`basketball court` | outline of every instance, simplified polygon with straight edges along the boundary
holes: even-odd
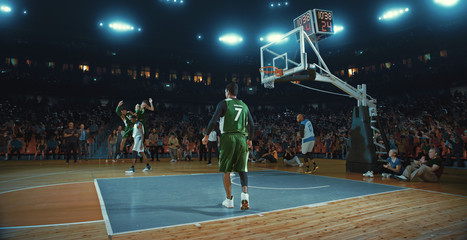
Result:
[[[257,171],[251,173],[249,177],[249,190],[252,207],[251,211],[241,211],[239,207],[232,209],[223,208],[221,204],[224,189],[221,174],[201,174],[151,177],[99,179],[95,180],[104,217],[109,235],[119,234],[144,230],[172,227],[187,224],[197,224],[229,218],[242,217],[254,214],[259,214],[310,205],[380,193],[405,190],[403,188],[392,186],[326,177],[300,174],[278,171]],[[233,186],[233,196],[240,197],[239,178],[235,176],[232,180]],[[239,204],[240,199],[236,199],[234,204]]]
[[[2,163],[0,201],[1,205],[0,212],[2,239],[47,239],[51,237],[65,239],[81,238],[98,239],[130,239],[217,238],[227,238],[218,231],[238,232],[240,237],[261,238],[309,238],[315,236],[332,239],[371,238],[377,230],[389,236],[409,236],[461,239],[465,234],[467,201],[464,181],[467,177],[465,170],[448,169],[440,183],[405,183],[393,179],[363,178],[360,174],[346,173],[344,160],[317,160],[320,167],[316,175],[305,174],[302,168],[271,164],[253,164],[249,166],[250,171],[249,188],[251,209],[243,212],[239,208],[239,176],[232,177],[232,187],[235,203],[234,209],[227,209],[220,206],[225,194],[215,161],[212,167],[198,161],[170,164],[168,158],[159,163],[153,164],[153,170],[146,173],[141,172],[142,164],[136,166],[137,172],[133,175],[124,175],[128,164],[110,164],[100,159],[68,166],[49,161]],[[390,235],[395,226],[401,230],[395,235]],[[420,227],[413,230],[414,221]],[[437,222],[434,229],[432,221]]]

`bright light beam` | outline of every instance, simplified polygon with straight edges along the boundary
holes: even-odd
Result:
[[[435,3],[442,6],[447,7],[451,7],[455,5],[460,1],[456,0],[434,0]]]
[[[134,27],[128,24],[120,22],[109,23],[109,28],[110,28],[116,31],[121,32],[133,31],[134,29]]]
[[[220,37],[219,40],[220,41],[226,44],[231,45],[236,45],[242,42],[243,42],[243,38],[240,36],[236,34],[230,33],[232,34],[227,34]]]
[[[335,25],[334,28],[334,33],[336,33],[336,34],[344,30],[344,27],[339,25]]]
[[[283,38],[284,34],[280,33],[269,33],[271,34],[267,35],[266,40],[269,42],[274,42],[279,40]]]
[[[402,15],[403,15],[409,11],[409,8],[404,8],[406,9],[396,9],[390,10],[386,12],[381,16],[378,17],[378,19],[379,21],[384,20],[391,20],[401,16]]]
[[[3,6],[0,6],[0,11],[3,12],[8,13],[12,11],[11,7],[5,5],[1,5]]]

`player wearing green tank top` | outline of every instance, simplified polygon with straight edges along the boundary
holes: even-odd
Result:
[[[125,128],[123,138],[119,149],[119,153],[116,158],[120,158],[127,139],[132,133],[134,124],[131,120],[131,116],[134,114],[130,111],[127,111],[126,109],[122,107],[124,101],[120,101],[116,109],[116,114],[121,118],[125,125]]]
[[[247,192],[248,186],[247,169],[248,159],[248,147],[251,146],[251,139],[254,134],[254,123],[253,118],[246,104],[242,101],[236,98],[238,91],[238,85],[235,83],[231,83],[225,88],[226,99],[221,101],[217,106],[215,113],[204,133],[203,144],[207,144],[209,134],[214,128],[218,120],[221,133],[220,146],[219,167],[219,171],[224,173],[223,180],[227,196],[222,205],[228,208],[233,208],[233,197],[231,194],[231,189],[230,172],[238,172],[241,182],[243,192],[241,194],[241,210],[245,210],[249,209],[249,196]]]
[[[144,100],[139,107],[139,109],[135,110],[135,112],[137,116],[138,121],[140,121],[143,125],[144,132],[145,136],[146,139],[149,134],[149,133],[147,130],[146,118],[145,117],[146,110],[154,111],[153,101],[152,98],[149,98],[149,103],[148,105],[148,101]]]

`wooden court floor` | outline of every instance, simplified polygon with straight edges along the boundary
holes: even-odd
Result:
[[[301,207],[251,216],[210,222],[199,225],[187,225],[127,234],[108,236],[104,222],[93,180],[97,178],[125,177],[124,171],[129,167],[129,160],[125,163],[113,163],[102,160],[93,160],[76,164],[65,165],[64,161],[0,161],[0,239],[233,239],[416,239],[467,239],[467,169],[446,169],[439,183],[402,182],[392,179],[382,179],[379,175],[372,178],[364,178],[361,174],[345,172],[345,161],[339,160],[318,159],[319,168],[317,175],[400,186],[408,189],[405,190],[359,197],[325,203],[310,207]],[[143,164],[137,164],[134,177],[218,172],[216,161],[211,167],[200,161],[169,163],[168,158],[161,161],[152,163],[153,170],[146,174],[142,172]],[[286,167],[281,163],[276,164],[253,164],[248,167],[250,171],[269,169],[303,173],[304,169],[296,167]]]

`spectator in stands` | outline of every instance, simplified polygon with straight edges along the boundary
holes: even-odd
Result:
[[[171,158],[171,162],[176,162],[178,158],[177,154],[177,150],[179,146],[180,145],[178,140],[174,133],[170,133],[169,141],[168,143],[169,147],[169,151]]]
[[[183,153],[183,157],[185,161],[191,161],[192,153],[191,149],[190,148],[190,141],[189,141],[187,136],[184,136],[182,142]]]
[[[389,156],[385,164],[381,165],[379,165],[377,169],[373,172],[374,171],[368,171],[367,173],[363,174],[363,176],[368,177],[373,177],[375,173],[381,173],[383,178],[388,178],[392,176],[393,175],[400,175],[402,174],[404,169],[403,170],[402,161],[398,158],[397,157],[397,150],[392,148],[389,152]]]
[[[63,134],[63,138],[66,145],[66,164],[68,164],[71,156],[70,156],[73,151],[74,164],[75,163],[77,162],[78,145],[78,141],[79,131],[74,128],[74,124],[73,122],[69,122],[68,124],[68,128],[64,130]]]
[[[326,136],[324,141],[325,145],[325,152],[326,150],[325,154],[326,154],[325,156],[327,159],[329,154],[332,160],[333,157],[332,146],[333,142],[332,139],[332,134],[330,133],[329,132]]]
[[[47,159],[50,159],[50,152],[52,155],[52,160],[55,159],[57,149],[58,145],[59,145],[57,139],[56,141],[56,136],[51,136],[51,137],[47,142]]]
[[[88,143],[90,136],[89,130],[86,130],[84,124],[80,124],[80,128],[78,131],[78,141],[79,151],[81,156],[80,158],[82,159],[84,154],[84,158],[87,162],[88,158]]]
[[[398,147],[399,157],[400,155],[401,159],[405,159],[406,161],[407,157],[406,154],[407,140],[405,136],[406,135],[401,135],[399,141],[396,141],[396,143]]]
[[[41,160],[44,160],[45,158],[45,153],[47,148],[47,144],[45,140],[45,139],[42,138],[39,142],[36,143],[36,145],[34,159],[35,160],[37,159],[37,155],[40,154],[41,154]]]
[[[10,156],[13,156],[16,152],[17,156],[17,159],[20,160],[21,156],[21,151],[24,145],[24,144],[21,140],[16,137],[16,135],[12,135],[12,140],[10,141],[9,148],[11,149],[10,154]]]
[[[278,155],[277,151],[274,145],[269,148],[269,151],[267,153],[263,154],[259,160],[259,161],[263,163],[267,163],[267,161],[268,161],[272,163],[277,163]]]
[[[207,165],[211,165],[212,163],[211,158],[212,160],[213,149],[214,151],[215,156],[219,157],[219,152],[218,148],[220,141],[220,133],[218,129],[220,128],[216,127],[215,130],[211,131],[208,138],[207,149],[208,162]]]
[[[457,167],[463,168],[465,167],[464,160],[460,158],[462,158],[464,147],[464,143],[461,137],[457,135],[452,132],[450,132],[450,137],[446,141],[450,143],[452,147],[452,151],[451,153],[447,155],[447,160],[446,162],[448,166],[454,165],[452,163],[452,157],[456,157]]]
[[[154,156],[157,152],[157,161],[159,161],[158,154],[158,150],[157,146],[158,140],[158,134],[155,128],[152,128],[151,132],[148,137],[148,145],[151,157],[151,161],[154,161]]]
[[[0,153],[5,154],[5,160],[8,160],[8,153],[9,155],[8,146],[10,141],[7,130],[6,132],[5,130],[1,136],[0,134]]]
[[[117,147],[115,153],[115,157],[116,155],[118,159],[120,155],[120,146],[122,142],[123,138],[125,132],[123,131],[122,126],[119,125],[116,132],[116,145]]]
[[[108,136],[107,140],[109,152],[110,158],[111,160],[112,158],[113,162],[116,162],[116,158],[117,144],[117,130],[114,129],[110,135]]]
[[[390,135],[389,144],[390,149],[398,149],[398,147],[397,147],[394,135]]]
[[[403,174],[395,177],[398,179],[405,181],[419,181],[434,182],[438,182],[443,172],[444,165],[440,157],[440,153],[439,149],[435,148],[431,148],[428,153],[428,161],[423,155],[419,160],[415,160],[404,170]]]
[[[299,159],[296,155],[294,149],[293,149],[289,146],[288,146],[285,151],[284,155],[284,159],[283,160],[285,165],[293,166],[297,166],[301,167],[303,166],[303,162],[302,164]]]
[[[156,134],[157,139],[156,137],[157,142],[156,149],[155,154],[156,152],[156,160],[159,161],[159,153],[164,154],[164,147],[163,147],[164,145],[163,140],[164,136],[162,132],[160,132]]]

